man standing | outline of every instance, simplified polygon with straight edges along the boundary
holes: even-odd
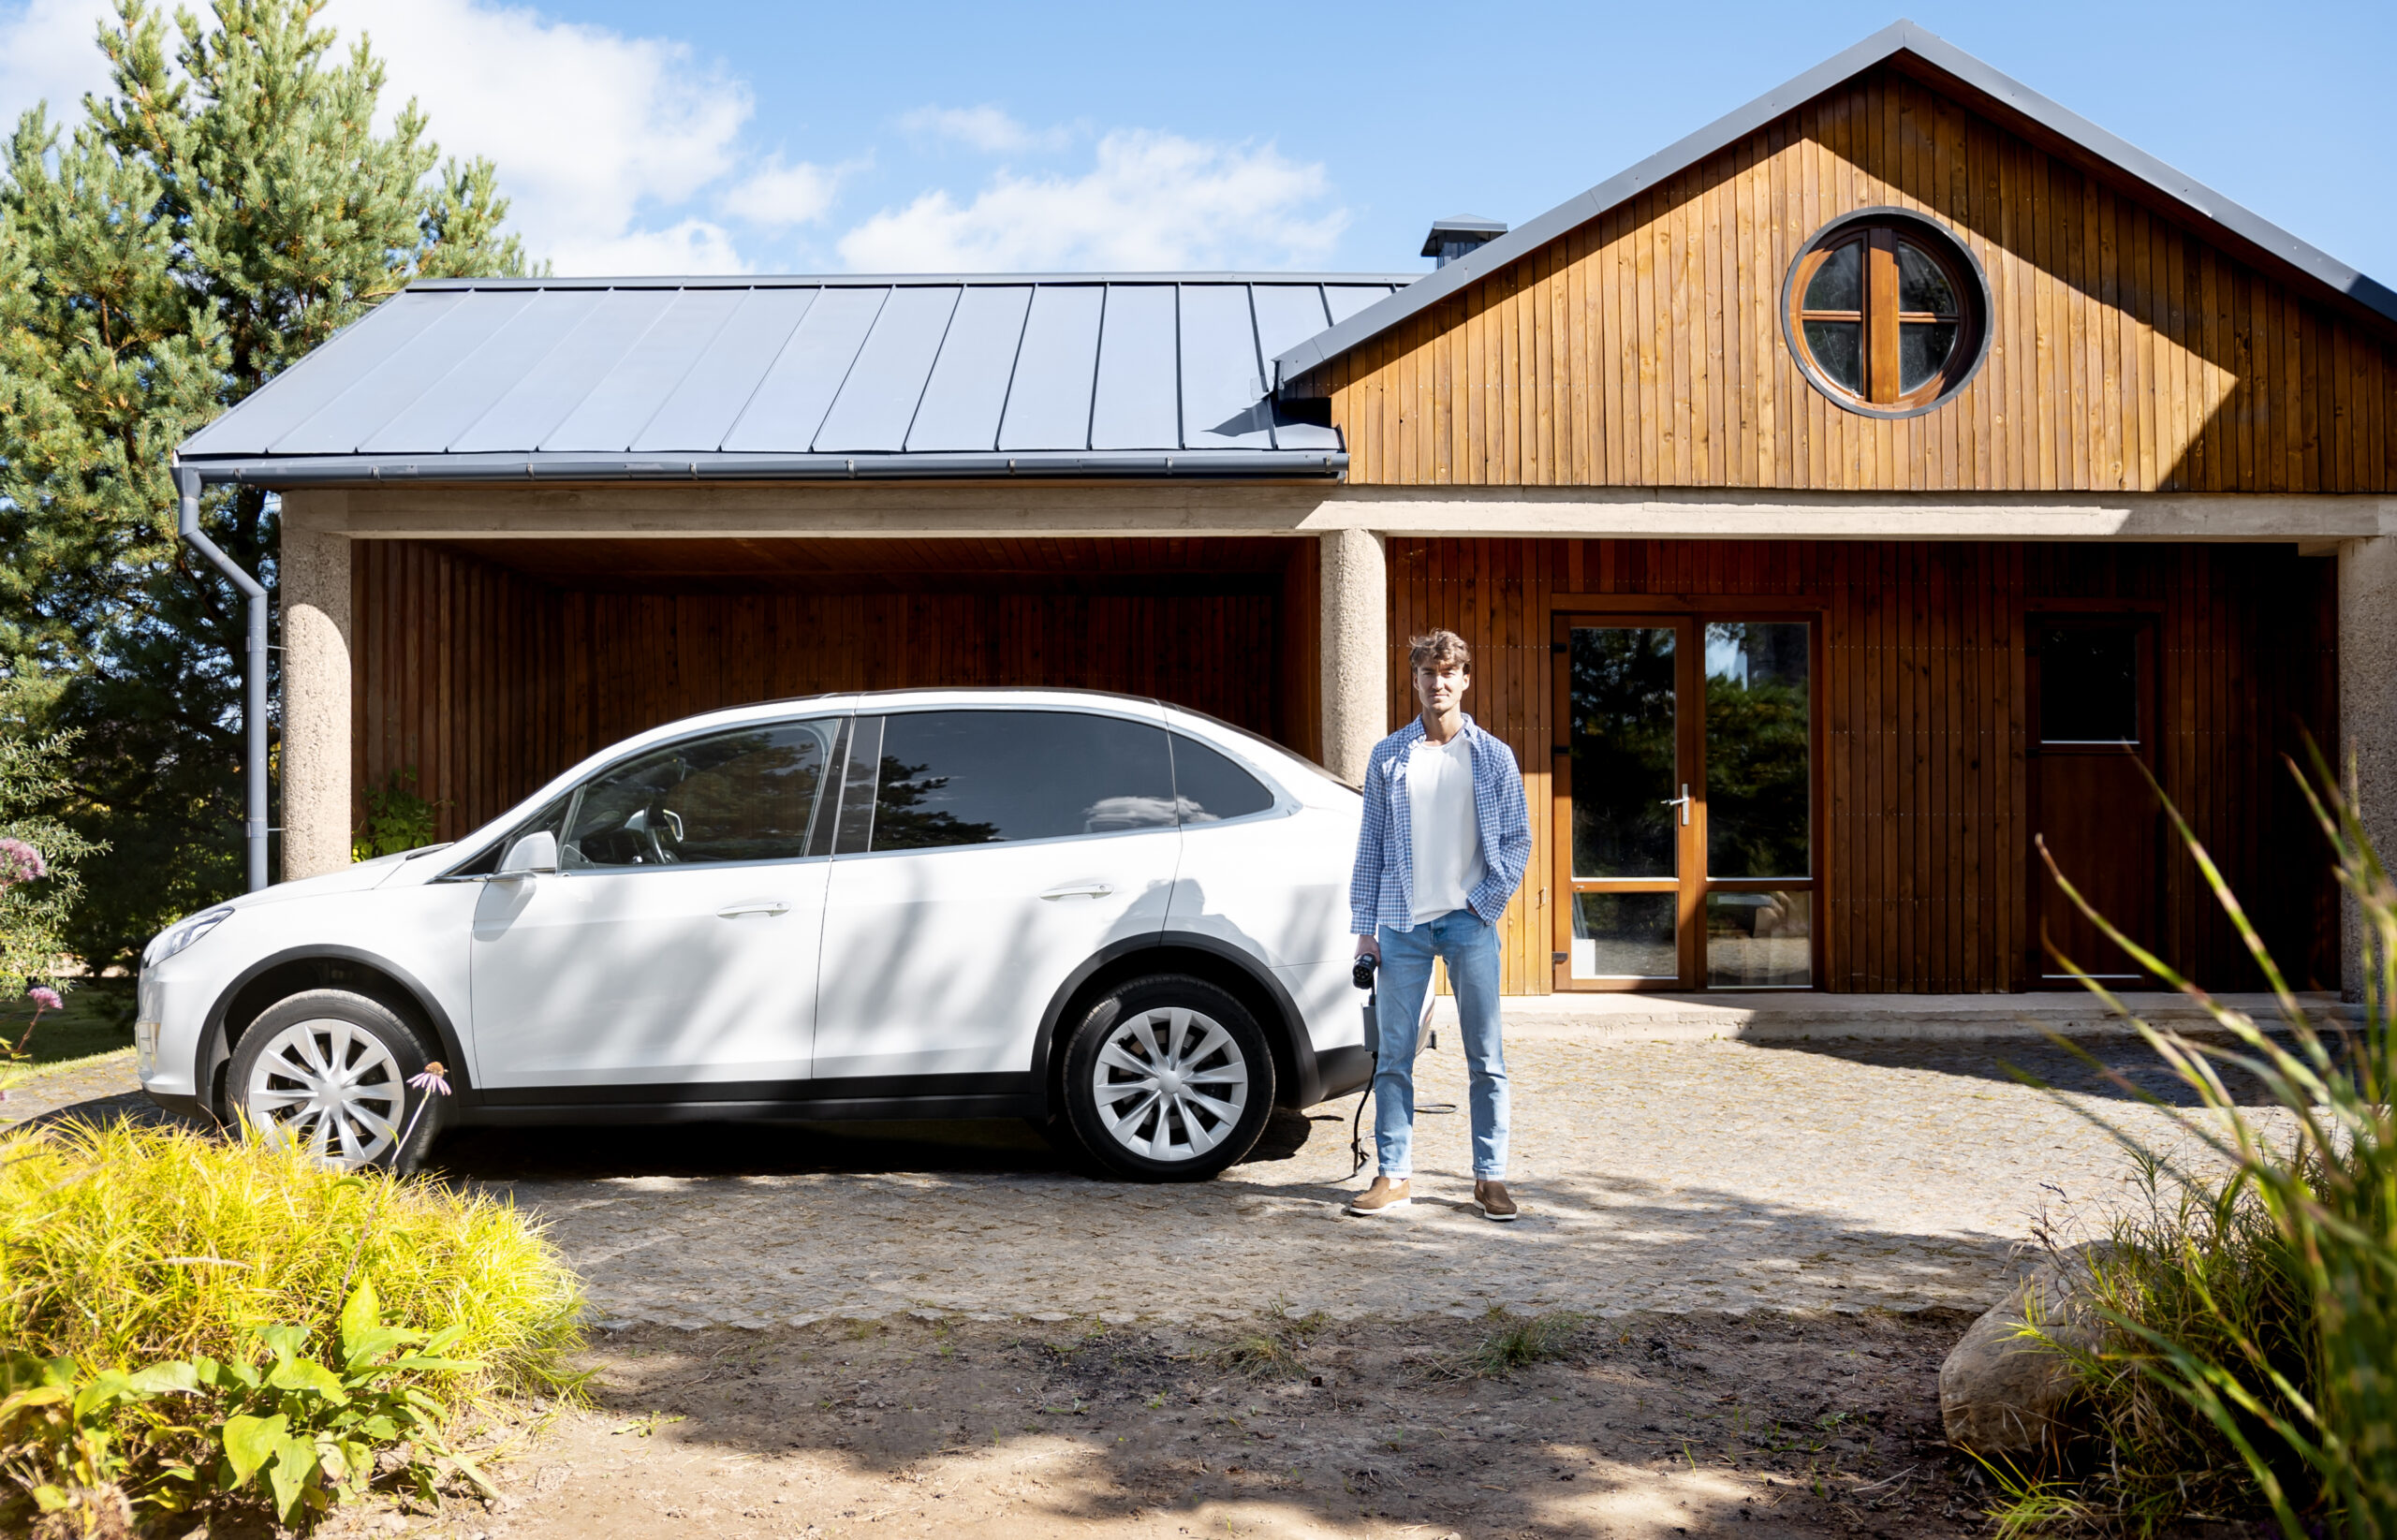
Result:
[[[1350,892],[1358,952],[1379,960],[1377,1062],[1374,1083],[1378,1176],[1346,1209],[1360,1217],[1386,1214],[1411,1203],[1414,1060],[1419,1023],[1435,957],[1445,961],[1457,1003],[1468,1070],[1476,1204],[1491,1221],[1513,1221],[1520,1211],[1504,1186],[1508,1131],[1508,1086],[1501,1040],[1497,921],[1525,871],[1531,840],[1520,770],[1508,746],[1480,729],[1460,709],[1471,677],[1471,651],[1457,634],[1440,629],[1411,641],[1410,664],[1420,716],[1375,745],[1363,783],[1363,820]]]

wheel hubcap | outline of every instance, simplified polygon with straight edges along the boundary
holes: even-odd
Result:
[[[399,1063],[376,1036],[350,1023],[334,1019],[295,1023],[277,1032],[253,1064],[243,1102],[249,1117],[274,1141],[342,1166],[375,1161],[395,1146],[407,1095]]]
[[[1202,1013],[1180,1006],[1140,1012],[1118,1022],[1098,1053],[1092,1079],[1098,1116],[1111,1137],[1132,1152],[1158,1161],[1186,1161],[1208,1152],[1230,1135],[1248,1105],[1250,1073],[1241,1048],[1222,1025]]]

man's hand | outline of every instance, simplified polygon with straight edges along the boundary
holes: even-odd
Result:
[[[1377,966],[1382,959],[1377,938],[1370,935],[1360,935],[1355,955],[1373,957]]]

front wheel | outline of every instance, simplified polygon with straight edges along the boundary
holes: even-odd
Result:
[[[1068,1121],[1080,1143],[1098,1162],[1120,1176],[1144,1181],[1201,1181],[1218,1173],[1250,1151],[1270,1118],[1275,1089],[1274,1064],[1262,1031],[1249,1011],[1225,990],[1187,975],[1160,975],[1130,981],[1109,991],[1086,1013],[1069,1038],[1065,1060],[1064,1099]]]
[[[301,1149],[328,1165],[351,1167],[380,1164],[405,1172],[419,1164],[441,1129],[441,1095],[407,1083],[425,1070],[432,1053],[415,1028],[380,1002],[350,991],[326,989],[306,991],[271,1005],[242,1034],[228,1066],[228,1097],[235,1114],[276,1144]]]

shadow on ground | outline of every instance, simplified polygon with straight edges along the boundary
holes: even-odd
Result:
[[[2037,1038],[1974,1044],[1854,1039],[1752,1042],[1755,1049],[1833,1057],[1854,1063],[2014,1083],[2019,1070],[2042,1087],[2109,1100],[2136,1101],[2140,1091],[2172,1107],[2200,1107],[2198,1094],[2143,1041],[2134,1036],[2110,1035],[2074,1040],[2074,1045],[2096,1062],[2094,1065],[2067,1049]],[[2272,1106],[2273,1100],[2259,1080],[2232,1065],[2216,1066],[2238,1106]],[[2334,1033],[2324,1040],[2336,1059],[2343,1057],[2342,1040]],[[2235,1048],[2228,1037],[2210,1037],[2206,1041]],[[2127,1080],[2135,1092],[2109,1078],[2109,1071]],[[2283,1034],[2276,1040],[2292,1047],[2294,1041]]]

